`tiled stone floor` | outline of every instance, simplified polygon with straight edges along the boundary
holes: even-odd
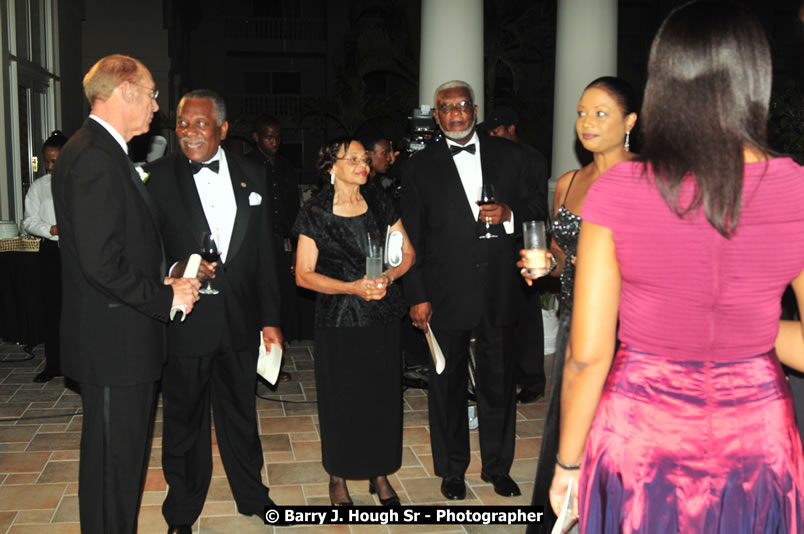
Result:
[[[32,359],[17,345],[0,343],[0,534],[79,533],[77,483],[81,419],[79,395],[65,387],[63,377],[42,385],[31,381],[43,367],[42,346],[35,348]],[[257,399],[267,481],[273,498],[279,505],[329,504],[327,484],[328,476],[321,465],[311,345],[307,343],[295,343],[287,350],[285,369],[291,372],[294,379],[272,391],[260,384],[258,393],[273,400]],[[408,389],[404,395],[403,465],[390,479],[404,504],[444,504],[440,491],[440,478],[434,476],[428,429],[426,390]],[[467,472],[468,498],[460,504],[529,504],[546,409],[545,399],[536,403],[518,406],[516,452],[511,474],[521,487],[523,495],[518,498],[497,497],[491,485],[481,481],[477,430],[471,433],[472,461]],[[214,443],[214,465],[213,478],[204,510],[192,530],[197,533],[264,533],[273,530],[255,517],[247,518],[238,514]],[[157,414],[150,464],[139,520],[139,533],[165,533],[167,528],[160,511],[166,488],[160,464],[162,426],[161,409]],[[272,528],[276,531],[358,533],[391,532],[524,532],[524,527],[420,526],[341,526]],[[349,481],[350,492],[356,504],[373,505],[379,502],[368,492],[367,481]]]

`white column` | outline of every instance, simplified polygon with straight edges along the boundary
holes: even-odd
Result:
[[[595,78],[606,75],[617,76],[617,29],[618,7],[617,0],[558,0],[553,128],[552,169],[550,186],[551,200],[557,178],[566,172],[579,166],[574,149],[576,139],[575,122],[578,101],[585,86]]]
[[[421,9],[421,33],[419,103],[432,106],[434,90],[442,83],[454,79],[460,79],[470,84],[475,92],[475,102],[479,107],[478,122],[482,121],[484,110],[484,59],[483,36],[483,0],[422,0]]]

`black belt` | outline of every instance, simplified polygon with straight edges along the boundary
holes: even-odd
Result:
[[[59,248],[59,242],[43,238],[40,242],[40,248]]]

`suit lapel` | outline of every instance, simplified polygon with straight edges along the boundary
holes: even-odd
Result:
[[[202,234],[210,230],[195,183],[194,177],[190,168],[188,159],[181,152],[176,155],[175,162],[175,174],[177,178],[177,185],[179,192],[179,196],[188,216],[188,223],[194,233],[194,237],[197,241],[197,245],[200,246]]]
[[[237,210],[231,237],[227,253],[227,260],[234,258],[244,240],[248,226],[250,213],[248,197],[250,192],[242,170],[230,153],[226,152],[226,160],[237,206]]]
[[[133,184],[135,189],[145,204],[156,233],[159,238],[161,254],[161,259],[160,272],[165,273],[166,269],[166,262],[163,243],[162,242],[158,214],[155,206],[141,178],[130,159],[114,137],[98,122],[89,117],[83,125],[95,132],[98,138],[107,145],[107,149],[113,153],[119,155],[121,163]]]
[[[445,140],[443,138],[439,143],[439,149],[435,154],[435,163],[440,171],[438,175],[443,176],[443,186],[447,189],[445,198],[455,198],[455,205],[451,206],[457,215],[466,219],[466,224],[475,224],[475,218],[469,203],[476,199],[468,199],[455,163]]]

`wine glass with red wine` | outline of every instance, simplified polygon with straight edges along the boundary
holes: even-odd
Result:
[[[200,254],[203,259],[210,263],[219,261],[219,253],[215,241],[213,232],[204,232],[202,239]],[[199,290],[199,293],[206,295],[214,295],[220,292],[211,286],[211,279],[208,279],[205,287]]]
[[[494,188],[492,184],[484,184],[480,187],[477,204],[481,206],[489,204],[495,203]],[[479,239],[486,239],[497,238],[497,235],[491,233],[490,228],[490,218],[485,218],[485,234],[480,234]]]

